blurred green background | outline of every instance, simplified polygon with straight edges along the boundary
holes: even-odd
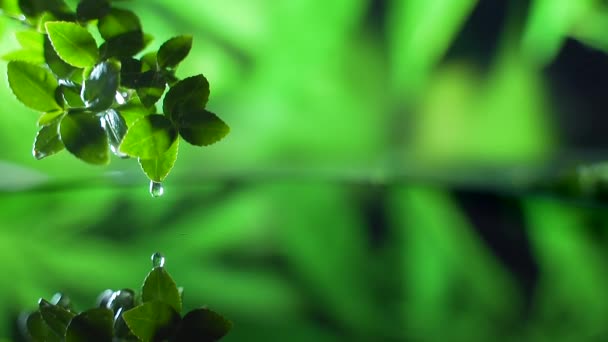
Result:
[[[70,294],[80,309],[93,305],[98,294],[106,288],[138,287],[151,266],[149,256],[157,250],[166,254],[168,271],[185,290],[185,308],[206,304],[233,319],[235,326],[225,341],[595,341],[608,339],[608,218],[603,201],[550,191],[535,191],[563,168],[601,160],[608,146],[605,136],[608,81],[608,4],[599,0],[204,0],[137,0],[117,3],[140,14],[145,30],[155,36],[154,47],[176,34],[192,33],[194,49],[177,74],[183,77],[203,72],[212,84],[210,107],[233,128],[226,140],[202,150],[182,143],[177,165],[165,183],[166,195],[155,200],[148,193],[146,180],[135,163],[117,159],[107,169],[86,165],[66,153],[38,162],[30,155],[37,115],[16,102],[5,83],[0,88],[0,176],[0,336],[11,337],[18,311],[34,308],[39,297],[50,298],[56,290]],[[6,19],[0,22],[0,54],[17,46],[12,33],[20,27]]]

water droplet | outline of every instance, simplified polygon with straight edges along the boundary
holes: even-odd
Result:
[[[135,298],[135,294],[132,290],[128,289],[123,289],[114,292],[106,304],[106,307],[113,310],[116,314],[120,309],[127,310],[131,308],[134,307]]]
[[[118,148],[113,145],[110,145],[110,149],[113,154],[114,154],[118,157],[122,159],[129,159],[129,156],[126,154],[121,152]]]
[[[158,182],[151,181],[150,184],[150,190],[149,190],[152,197],[159,197],[163,196],[164,192],[164,189],[162,183]]]
[[[164,257],[161,253],[157,252],[153,254],[151,258],[153,266],[154,267],[163,267],[165,262],[165,258]]]
[[[47,156],[46,155],[44,152],[34,149],[32,152],[34,157],[39,160]]]
[[[66,295],[62,293],[58,292],[53,295],[50,302],[54,305],[61,307],[65,309],[70,309],[71,307],[71,299]]]

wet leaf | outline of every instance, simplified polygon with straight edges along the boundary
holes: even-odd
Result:
[[[46,341],[51,342],[60,341],[59,337],[53,333],[44,321],[40,312],[41,311],[35,311],[28,316],[26,323],[28,333],[33,341]]]
[[[79,70],[75,67],[67,63],[58,56],[47,34],[44,37],[44,60],[51,70],[58,78],[63,79],[69,79],[73,74]]]
[[[210,93],[209,84],[206,78],[202,74],[183,79],[170,88],[165,97],[163,104],[163,112],[175,121],[179,121],[179,108],[183,107],[190,109],[204,109],[207,103]]]
[[[82,96],[87,108],[96,111],[101,111],[107,109],[113,104],[119,84],[120,68],[120,64],[112,61],[104,61],[93,68],[87,79],[86,79],[82,88]]]
[[[179,139],[176,139],[169,149],[159,157],[152,159],[140,159],[138,160],[143,172],[147,175],[150,180],[157,182],[162,182],[167,176],[169,174],[175,163],[177,158],[179,142]]]
[[[131,32],[141,32],[141,26],[138,16],[131,11],[117,8],[112,8],[109,13],[100,19],[98,23],[98,28],[101,35],[106,41],[118,36]]]
[[[47,69],[19,61],[12,61],[8,63],[7,70],[9,84],[12,91],[19,101],[29,107],[38,111],[45,112],[61,108],[55,99],[55,91],[57,87],[57,82],[51,73]]]
[[[118,155],[122,157],[123,156],[118,153],[120,144],[126,133],[128,129],[127,125],[125,121],[122,117],[119,112],[113,109],[110,109],[104,112],[103,118],[105,122],[105,129],[107,133],[110,145],[112,146],[112,150]]]
[[[75,316],[68,325],[65,337],[65,342],[108,342],[112,340],[113,334],[113,312],[106,308],[94,308],[81,313]]]
[[[183,319],[180,329],[177,336],[176,341],[180,342],[193,341],[210,342],[219,340],[227,334],[232,329],[232,323],[221,315],[213,311],[206,308],[191,310]]]
[[[70,65],[81,68],[87,67],[95,65],[99,58],[99,52],[95,41],[92,35],[83,27],[75,23],[55,21],[56,22],[47,22],[45,26],[53,47],[60,58]]]
[[[43,299],[41,299],[39,303],[39,308],[42,318],[51,331],[55,333],[57,336],[61,337],[65,336],[65,333],[68,325],[71,320],[75,315],[71,312],[58,306],[54,305]]]
[[[83,0],[78,4],[76,12],[77,18],[79,21],[84,22],[91,20],[98,19],[102,18],[110,12],[110,1],[106,0]]]
[[[146,116],[140,119],[131,126],[127,132],[120,146],[120,151],[132,157],[136,157],[144,159],[150,159],[159,157],[169,149],[177,137],[177,133],[175,129],[167,118],[161,115],[154,114]]]
[[[222,139],[229,133],[230,129],[221,119],[214,114],[206,110],[191,110],[189,111],[183,111],[177,123],[179,132],[182,138],[191,144],[198,146],[205,146],[210,145]]]
[[[57,153],[64,149],[64,145],[60,138],[59,131],[59,125],[60,121],[57,117],[53,122],[48,125],[42,127],[38,132],[35,139],[33,150],[33,154],[35,158],[39,160]]]
[[[164,268],[165,267],[155,267],[148,275],[145,280],[142,290],[142,299],[144,302],[148,302],[157,300],[167,304],[174,308],[176,312],[180,313],[182,308],[182,302],[175,282]]]
[[[104,130],[101,126],[100,119],[89,112],[75,112],[69,113],[62,118],[60,125],[60,136],[67,150],[78,158],[88,163],[101,165],[109,163],[108,142],[108,138]]]
[[[150,301],[125,312],[123,318],[134,335],[144,341],[161,341],[175,335],[181,320],[179,314],[168,304],[158,301]]]
[[[170,39],[161,45],[158,51],[157,58],[157,63],[158,67],[162,69],[167,68],[175,68],[182,60],[186,58],[190,51],[192,46],[192,36],[179,36]]]

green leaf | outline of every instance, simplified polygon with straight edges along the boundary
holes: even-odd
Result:
[[[60,136],[67,150],[80,159],[88,163],[101,165],[109,163],[108,142],[108,138],[104,130],[101,126],[100,119],[89,112],[71,112],[64,116],[60,124]]]
[[[147,107],[149,107],[153,105],[161,98],[165,91],[166,85],[166,81],[162,73],[155,71],[150,70],[145,72],[141,74],[136,83],[137,87],[137,93],[142,103]]]
[[[205,146],[210,145],[222,139],[229,133],[230,129],[223,121],[214,114],[206,110],[192,110],[190,111],[184,111],[180,116],[180,121],[177,123],[179,132],[183,139],[192,144],[198,146]]]
[[[155,114],[143,117],[136,122],[128,130],[120,146],[120,151],[132,157],[136,157],[144,159],[150,159],[159,157],[169,149],[177,137],[177,132],[170,121],[162,115]]]
[[[104,58],[114,57],[119,58],[131,57],[143,50],[145,46],[144,37],[142,31],[133,31],[115,36],[109,39],[101,45],[100,50]]]
[[[57,82],[51,73],[46,69],[20,61],[12,61],[8,63],[7,70],[9,85],[16,98],[30,108],[43,112],[50,111],[61,108],[55,99],[55,91],[57,87]]]
[[[65,339],[66,342],[90,342],[94,341],[101,342],[105,342],[112,341],[113,333],[113,312],[106,308],[94,308],[76,315],[71,321],[67,328]]]
[[[40,53],[36,51],[27,49],[22,49],[18,50],[15,50],[3,55],[2,54],[2,59],[6,61],[21,61],[36,65],[40,65],[44,64],[44,60]]]
[[[41,311],[35,311],[28,316],[26,323],[28,333],[33,341],[46,341],[51,342],[60,341],[59,337],[56,336],[50,329],[44,321],[40,312]]]
[[[180,108],[184,107],[189,109],[204,109],[207,103],[210,93],[208,80],[202,75],[198,75],[183,79],[170,88],[165,97],[163,105],[163,112],[175,121],[179,121],[179,116]]]
[[[78,84],[71,83],[66,81],[65,84],[60,85],[59,88],[60,93],[63,100],[69,107],[74,108],[81,108],[86,107],[81,97],[81,91],[82,87]]]
[[[143,302],[148,302],[157,300],[172,306],[176,312],[180,313],[182,308],[182,302],[175,282],[164,268],[165,267],[155,267],[148,275],[145,280],[142,290],[142,298]]]
[[[217,341],[226,335],[232,329],[232,323],[221,315],[213,311],[206,308],[191,310],[184,318],[176,339],[177,342],[196,341],[206,342]]]
[[[98,19],[103,17],[109,13],[111,8],[109,0],[83,0],[78,4],[76,12],[77,18],[79,21],[84,22],[91,20]]]
[[[124,313],[123,318],[132,332],[140,339],[144,341],[161,341],[174,336],[179,326],[181,320],[179,314],[168,304],[158,301],[146,302]]]
[[[119,84],[120,68],[120,63],[109,61],[105,61],[97,65],[96,65],[85,81],[82,90],[82,98],[87,108],[96,111],[101,111],[107,109],[113,104]]]
[[[120,73],[121,81],[121,86],[133,89],[137,88],[137,83],[139,78],[142,73],[142,62],[136,59],[132,58],[128,58],[121,60],[121,75]]]
[[[153,51],[148,53],[147,53],[140,58],[140,60],[142,63],[142,71],[157,70],[157,52]]]
[[[118,106],[117,109],[121,115],[124,119],[128,127],[132,126],[135,122],[145,116],[155,113],[155,107],[147,107],[142,104],[138,96],[132,96],[126,104]]]
[[[44,35],[32,30],[28,30],[26,31],[21,31],[15,32],[15,36],[17,40],[23,49],[31,50],[38,52],[42,52],[43,42]]]
[[[62,60],[57,54],[50,40],[48,35],[44,35],[44,50],[43,54],[44,56],[44,60],[53,73],[60,79],[69,79],[73,74],[79,70],[71,65]]]
[[[99,58],[99,52],[95,41],[92,35],[83,27],[75,23],[67,22],[47,22],[45,26],[53,47],[57,53],[59,57],[69,64],[76,67],[82,68],[95,65]]]
[[[119,147],[128,129],[127,125],[124,119],[120,114],[120,113],[113,109],[110,109],[104,112],[103,119],[105,123],[105,129],[108,136],[109,142],[113,153],[121,157],[125,156],[119,152]]]
[[[68,325],[71,320],[75,315],[71,312],[65,309],[58,306],[54,305],[43,299],[40,299],[39,304],[39,308],[42,318],[47,325],[56,335],[60,337],[64,337]]]
[[[48,112],[43,114],[39,117],[38,122],[37,121],[38,126],[44,126],[49,125],[56,119],[60,116],[64,114],[64,110],[56,110],[54,111]]]
[[[170,39],[161,45],[157,55],[157,61],[158,67],[162,69],[167,68],[175,68],[189,53],[191,49],[192,45],[192,36],[179,36]]]
[[[144,173],[147,175],[150,180],[157,182],[162,182],[166,177],[169,173],[173,167],[177,158],[179,142],[179,139],[176,139],[169,149],[158,158],[150,159],[138,159],[140,165]]]
[[[35,158],[39,160],[57,153],[64,149],[64,145],[60,138],[59,133],[59,125],[60,121],[57,117],[53,122],[48,125],[42,127],[37,134],[35,140],[33,150],[33,154]]]
[[[131,32],[141,32],[142,30],[139,18],[132,11],[116,8],[111,8],[110,12],[99,20],[98,24],[98,28],[101,35],[106,41],[118,36]]]
[[[63,0],[19,0],[18,2],[21,9],[26,16],[33,17],[46,11],[50,12],[56,15],[62,16],[68,18],[70,11],[68,7]]]

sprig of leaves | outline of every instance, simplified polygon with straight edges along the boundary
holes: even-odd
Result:
[[[158,183],[165,179],[175,164],[181,139],[195,146],[207,146],[220,140],[229,133],[229,128],[224,121],[206,108],[210,93],[208,80],[201,74],[180,80],[174,75],[178,66],[188,55],[192,46],[192,36],[185,35],[172,38],[163,43],[157,51],[142,53],[153,37],[144,32],[138,16],[131,11],[115,7],[109,0],[81,0],[74,12],[61,0],[13,0],[0,3],[6,13],[21,16],[29,30],[15,32],[21,48],[5,55],[9,85],[16,98],[26,106],[41,113],[38,122],[39,130],[34,142],[33,155],[40,160],[65,149],[76,157],[90,164],[102,165],[109,164],[111,152],[121,158],[136,157],[143,171],[151,181]],[[104,41],[98,46],[90,30],[97,30]],[[166,93],[160,113],[155,105]]]
[[[197,341],[217,341],[227,334],[232,327],[232,323],[221,315],[207,308],[195,309],[182,316],[182,293],[163,265],[156,265],[145,278],[140,297],[136,297],[134,290],[124,289],[116,291],[106,290],[100,296],[97,306],[79,313],[74,311],[67,296],[58,294],[50,301],[40,298],[38,309],[27,316],[23,329],[28,338],[34,341],[64,341],[68,342],[103,341],[172,341],[176,342]]]

